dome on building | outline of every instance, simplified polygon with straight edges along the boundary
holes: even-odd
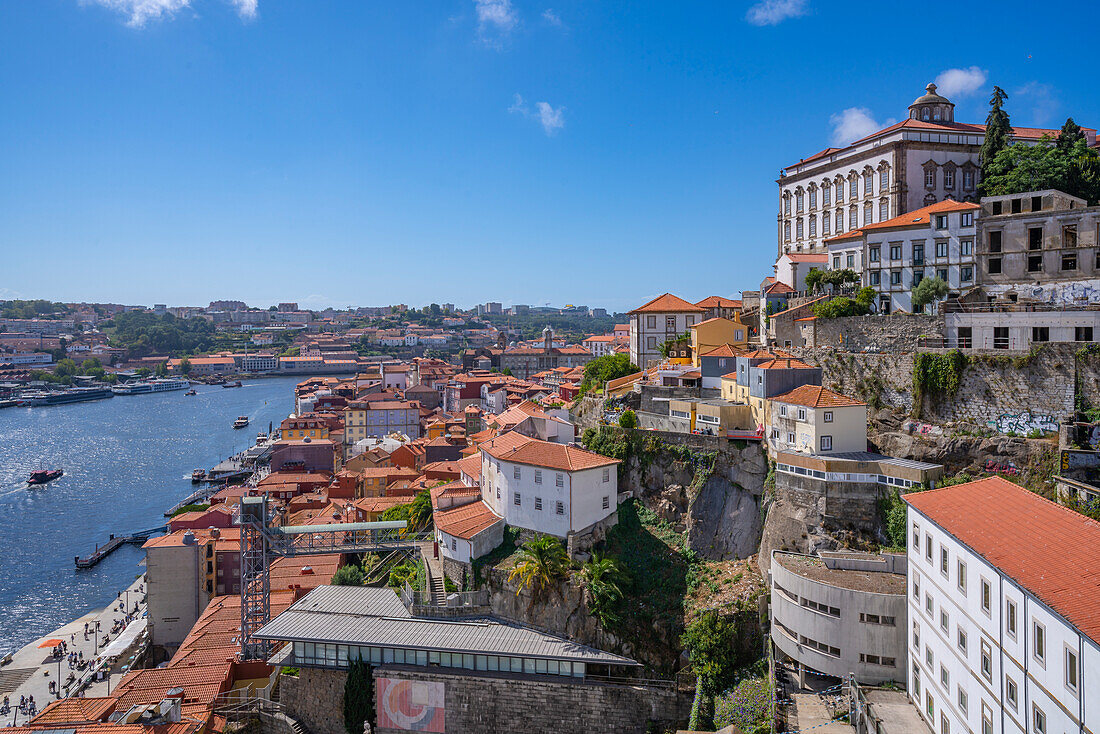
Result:
[[[926,93],[915,100],[909,107],[909,119],[937,122],[953,122],[953,114],[954,104],[944,97],[936,93],[937,86],[933,83],[929,83],[926,87]]]

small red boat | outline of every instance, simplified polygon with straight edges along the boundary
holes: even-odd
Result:
[[[28,485],[35,485],[44,484],[63,476],[63,471],[59,469],[50,469],[32,471],[27,481]]]

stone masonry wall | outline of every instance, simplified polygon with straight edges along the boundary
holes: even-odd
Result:
[[[343,695],[347,673],[342,671],[314,669],[302,667],[297,677],[284,675],[280,677],[280,701],[286,708],[288,714],[301,722],[310,734],[346,734],[343,724]]]
[[[1001,432],[1025,433],[1032,427],[1055,430],[1047,427],[1074,410],[1076,372],[1080,375],[1080,385],[1084,398],[1093,400],[1092,405],[1100,406],[1100,357],[1077,357],[1075,345],[1050,344],[1029,354],[970,353],[970,364],[963,370],[958,391],[954,396],[925,395],[920,412],[921,421],[939,424],[958,422],[991,427]],[[829,349],[797,349],[799,358],[823,368],[823,386],[866,401],[874,409],[889,407],[913,414],[912,395],[913,354],[843,352]]]
[[[651,720],[672,729],[685,722],[690,713],[691,697],[671,689],[607,684],[590,681],[555,680],[552,676],[513,675],[500,677],[468,671],[453,674],[442,669],[428,671],[401,666],[381,666],[373,669],[378,691],[380,679],[442,683],[444,687],[444,727],[446,732],[457,734],[512,731],[563,734],[599,732],[644,733]],[[374,730],[379,734],[395,734],[405,730],[379,727]]]
[[[869,315],[815,320],[816,346],[841,348],[857,352],[866,348],[893,352],[915,350],[921,337],[944,338],[946,334],[945,318],[941,315],[907,314],[892,314],[888,316]]]

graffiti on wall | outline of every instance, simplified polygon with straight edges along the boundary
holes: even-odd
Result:
[[[1001,463],[990,460],[985,462],[983,469],[986,473],[993,474],[999,474],[1013,476],[1019,476],[1021,472],[1014,462],[1009,461]]]
[[[438,682],[377,678],[376,682],[377,690],[377,712],[379,728],[386,728],[407,731],[434,732],[442,734],[445,730],[445,683]]]
[[[1100,280],[1090,279],[1067,282],[1028,286],[1021,285],[1003,286],[994,286],[987,289],[988,293],[992,295],[1001,295],[1011,292],[1032,301],[1054,305],[1065,306],[1095,304],[1100,302]]]
[[[1002,433],[1012,433],[1025,435],[1034,430],[1045,432],[1057,432],[1058,424],[1055,418],[1048,414],[1033,414],[1027,411],[1016,413],[1006,413],[987,423],[988,427]]]

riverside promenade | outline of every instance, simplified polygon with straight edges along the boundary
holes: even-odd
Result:
[[[136,641],[146,622],[145,576],[141,575],[106,608],[91,612],[30,643],[12,655],[12,661],[0,668],[0,702],[5,695],[9,699],[10,711],[0,717],[0,727],[18,726],[27,722],[33,716],[18,709],[20,698],[33,696],[38,712],[60,696],[50,690],[51,682],[56,684],[60,668],[62,691],[60,697],[75,695],[104,695],[124,676],[127,661],[121,646],[130,647],[126,640]],[[62,640],[68,644],[68,652],[82,653],[88,664],[84,669],[70,669],[65,655],[59,662],[51,656],[51,649],[39,646],[46,640]],[[99,621],[98,638],[91,634],[84,639],[85,622],[92,630]],[[104,651],[111,652],[110,646],[121,638],[125,638],[113,648],[119,656],[104,657]],[[108,665],[116,672],[108,677]],[[124,622],[129,613],[131,620],[128,625]],[[70,674],[74,677],[66,687]],[[109,638],[104,645],[104,636]]]

